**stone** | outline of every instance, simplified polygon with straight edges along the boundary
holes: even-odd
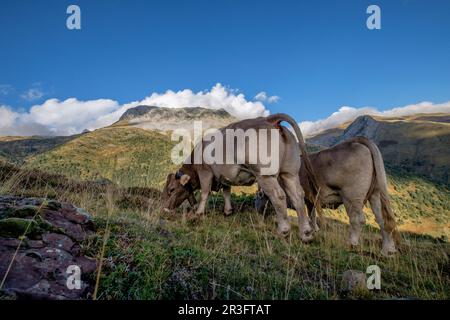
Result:
[[[20,243],[20,240],[13,238],[0,238],[0,247],[10,247],[17,248]]]
[[[83,243],[90,236],[95,234],[95,226],[88,213],[70,204],[52,200],[11,196],[0,196],[0,278],[2,280],[8,270],[0,295],[20,299],[74,299],[87,298],[92,294],[97,264],[96,259],[84,256],[82,251]],[[67,282],[69,273],[67,273],[68,267],[76,265],[81,269],[81,289],[69,289]]]
[[[31,205],[22,205],[24,206],[20,206],[14,209],[10,214],[12,216],[20,218],[31,218],[35,216],[39,209],[38,207]]]
[[[33,220],[29,219],[19,218],[11,217],[13,218],[0,219],[0,236],[8,238],[18,238],[26,233],[29,235],[33,234],[37,231],[38,227],[37,223]]]
[[[62,206],[61,203],[58,202],[54,200],[49,200],[51,201],[47,201],[45,205],[46,208],[52,210],[57,210],[61,209]]]
[[[363,290],[367,290],[366,280],[366,276],[363,272],[356,270],[348,270],[343,273],[342,280],[341,288],[343,292],[351,292]]]
[[[43,245],[45,245],[43,241],[39,240],[28,240],[27,239],[26,244],[29,248],[41,248],[45,246]]]
[[[69,237],[62,234],[52,233],[42,234],[42,240],[47,244],[52,246],[56,248],[62,249],[66,251],[70,251],[74,244],[74,243]]]

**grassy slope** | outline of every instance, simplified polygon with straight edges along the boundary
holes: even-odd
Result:
[[[33,136],[29,137],[11,136],[6,136],[0,137],[0,159],[11,163],[22,164],[27,157],[48,151],[57,146],[67,142],[79,136],[80,135],[75,135],[71,136],[42,137]]]
[[[91,212],[98,227],[98,236],[81,248],[87,255],[104,260],[99,285],[99,299],[193,299],[208,298],[233,299],[237,298],[260,299],[272,299],[413,298],[450,299],[449,243],[432,237],[403,232],[400,252],[392,259],[383,258],[380,254],[380,236],[378,231],[369,226],[365,228],[362,237],[362,246],[356,251],[349,251],[347,245],[348,225],[334,218],[332,211],[326,211],[327,224],[312,243],[305,245],[300,242],[295,220],[291,220],[293,228],[290,238],[280,238],[276,232],[275,218],[271,216],[264,218],[251,209],[251,198],[245,196],[233,197],[233,202],[243,210],[231,217],[224,217],[220,211],[223,200],[221,196],[212,197],[206,216],[199,220],[190,221],[183,213],[169,215],[161,212],[161,206],[157,197],[135,208],[120,206],[120,199],[129,191],[111,188],[94,192],[90,189],[71,188],[72,182],[68,181],[61,186],[50,181],[58,177],[47,176],[35,186],[23,171],[0,184],[0,194],[51,196],[60,200],[70,202]],[[368,266],[374,264],[381,268],[382,290],[373,292],[358,292],[348,296],[339,289],[343,272],[350,269],[365,271]],[[107,243],[104,256],[100,254],[103,243]],[[109,219],[109,233],[105,224]],[[20,184],[18,180],[25,181],[26,185]]]
[[[304,246],[300,243],[295,224],[290,238],[282,239],[276,235],[274,217],[264,219],[251,210],[251,198],[241,196],[247,203],[238,214],[227,218],[211,208],[205,218],[199,221],[189,222],[182,214],[171,216],[161,214],[157,199],[139,209],[125,209],[116,205],[117,193],[94,195],[89,191],[73,193],[59,190],[40,188],[29,191],[42,196],[52,192],[54,197],[71,202],[93,213],[99,226],[99,237],[84,249],[98,257],[108,215],[111,222],[99,292],[101,299],[114,298],[269,298],[309,299],[322,298],[334,299],[347,297],[339,290],[342,273],[349,269],[365,270],[371,264],[380,265],[382,272],[382,288],[381,292],[357,293],[354,297],[374,298],[405,297],[448,299],[450,295],[449,260],[450,249],[447,241],[424,235],[440,236],[448,233],[450,213],[449,190],[412,175],[391,171],[389,178],[393,205],[403,230],[416,233],[404,232],[401,252],[393,259],[385,259],[380,256],[379,232],[372,227],[372,215],[368,213],[369,223],[363,234],[363,244],[359,252],[349,252],[346,243],[348,231],[347,218],[342,211],[325,211],[329,222],[326,229],[322,230],[313,243]],[[64,172],[75,178],[91,179],[102,176],[126,185],[160,186],[166,173],[172,169],[169,158],[170,145],[166,136],[138,129],[106,128],[82,136],[48,152],[31,158],[28,165],[54,172]],[[4,184],[12,187],[0,192],[23,194],[25,190]]]
[[[356,298],[415,298],[448,299],[450,287],[448,269],[449,245],[429,238],[403,233],[403,244],[400,252],[394,259],[386,259],[380,256],[380,236],[369,227],[363,232],[361,249],[356,252],[349,251],[346,242],[348,231],[347,225],[330,219],[326,228],[320,232],[312,243],[305,245],[301,243],[295,227],[287,239],[277,237],[274,218],[265,219],[254,212],[246,211],[228,218],[217,212],[210,212],[201,221],[193,222],[187,221],[181,216],[160,216],[154,212],[146,214],[129,213],[125,216],[120,213],[112,216],[111,233],[106,249],[107,260],[101,282],[102,299],[210,299],[214,298],[227,299],[333,299],[350,298],[339,290],[343,272],[350,269],[365,271],[369,265],[377,264],[382,269],[382,289],[378,292],[362,292],[351,295]]]
[[[32,157],[27,161],[27,167],[38,168],[48,172],[57,173],[63,173],[77,180],[85,180],[103,178],[107,178],[125,187],[136,186],[161,188],[165,180],[166,174],[176,168],[170,161],[170,155],[171,145],[168,136],[157,133],[136,128],[112,127],[98,130],[81,136],[49,151]],[[400,227],[406,230],[430,234],[438,237],[442,235],[450,236],[450,198],[448,188],[438,185],[420,177],[407,173],[403,173],[394,168],[388,169],[390,186],[389,190],[393,200],[393,206],[399,220]],[[256,188],[233,188],[234,193],[240,193],[254,194]],[[335,214],[336,218],[345,221],[346,217],[342,208],[340,212]],[[373,214],[368,214],[368,222],[374,224]]]
[[[108,127],[85,134],[76,139],[72,140],[49,151],[32,157],[27,160],[27,167],[40,169],[53,173],[63,173],[74,179],[91,180],[106,178],[124,186],[160,187],[165,179],[166,172],[175,168],[170,159],[171,144],[168,137],[155,132],[134,128]]]

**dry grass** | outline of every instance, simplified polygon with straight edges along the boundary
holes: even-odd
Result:
[[[361,247],[356,251],[350,251],[347,245],[348,225],[334,217],[335,213],[327,210],[327,227],[319,232],[313,242],[307,245],[301,243],[294,218],[292,222],[293,230],[289,237],[281,238],[277,235],[274,217],[265,218],[253,211],[251,198],[247,195],[233,196],[235,204],[242,210],[233,216],[225,217],[220,213],[223,201],[221,196],[212,197],[207,214],[200,219],[192,221],[181,212],[171,215],[161,213],[158,197],[154,193],[133,206],[122,202],[130,197],[130,190],[111,186],[105,189],[99,188],[94,184],[82,184],[69,180],[59,183],[52,181],[56,176],[41,176],[35,172],[20,170],[12,174],[5,175],[0,186],[0,194],[8,194],[44,196],[48,195],[59,200],[70,202],[91,212],[98,226],[98,237],[84,247],[85,253],[98,258],[103,263],[98,273],[95,298],[100,299],[305,299],[350,299],[355,298],[374,299],[399,298],[448,299],[450,294],[449,265],[449,243],[429,236],[403,232],[401,250],[393,259],[386,259],[380,255],[380,236],[378,230],[368,225],[364,230]],[[378,291],[368,291],[347,295],[339,289],[344,270],[355,269],[365,272],[368,265],[379,265],[382,271],[382,289]],[[46,181],[41,185],[38,177]]]

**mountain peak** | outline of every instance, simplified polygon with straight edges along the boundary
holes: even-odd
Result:
[[[137,106],[129,109],[124,112],[120,118],[119,121],[125,120],[129,120],[137,117],[142,116],[148,113],[152,110],[159,107],[154,106],[140,105]]]
[[[232,116],[224,109],[211,109],[200,107],[174,108],[161,107],[144,105],[139,105],[135,107],[128,109],[120,118],[117,124],[138,127],[143,129],[164,131],[173,130],[177,128],[192,128],[193,124],[193,121],[202,121],[203,129],[212,128],[219,128],[227,125],[232,122],[238,120]]]
[[[369,115],[363,115],[356,118],[343,132],[341,140],[345,140],[352,137],[359,136],[364,136],[370,139],[374,138],[379,125],[378,121]]]

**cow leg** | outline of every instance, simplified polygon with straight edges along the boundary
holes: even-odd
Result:
[[[307,207],[311,223],[311,225],[315,232],[318,232],[320,229],[317,220],[317,213],[314,207],[313,203],[305,199],[306,207]]]
[[[191,206],[192,207],[194,207],[196,204],[196,200],[194,194],[192,193],[189,197],[188,199],[189,203]]]
[[[359,246],[359,241],[360,236],[364,223],[365,225],[365,216],[363,210],[363,200],[355,200],[351,201],[343,197],[344,203],[345,208],[349,217],[350,223],[350,231],[349,242],[350,246]]]
[[[272,204],[276,212],[277,216],[277,220],[278,232],[282,235],[287,235],[291,228],[287,215],[287,210],[286,195],[284,191],[279,184],[276,178],[272,176],[260,176],[258,179],[258,183],[262,190],[268,197]]]
[[[231,202],[231,187],[229,186],[223,186],[222,189],[223,189],[224,199],[224,214],[227,216],[232,214],[233,212],[233,210]]]
[[[206,205],[211,188],[213,179],[213,175],[212,172],[208,171],[198,171],[199,180],[200,180],[201,189],[201,193],[199,205],[196,211],[196,214],[199,215],[204,214]]]
[[[254,203],[256,211],[261,214],[265,215],[266,214],[267,204],[269,201],[268,197],[264,194],[260,187],[258,187],[258,191],[256,192],[255,197]]]
[[[309,219],[306,213],[305,208],[304,196],[305,194],[303,189],[300,184],[298,175],[289,173],[284,173],[280,175],[283,182],[284,187],[287,194],[289,198],[297,213],[300,235],[303,242],[309,242],[313,237],[313,231],[310,225]]]
[[[384,227],[384,220],[382,214],[380,192],[375,192],[370,196],[369,200],[372,210],[375,216],[376,221],[380,228],[382,236],[382,254],[386,256],[390,256],[396,252],[395,243],[393,237],[391,233],[386,231]]]

